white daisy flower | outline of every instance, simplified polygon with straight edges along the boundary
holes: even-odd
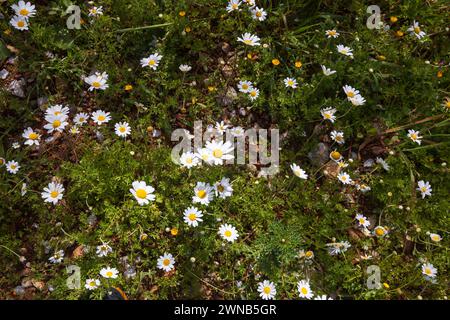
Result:
[[[420,133],[421,132],[410,129],[408,132],[407,136],[414,142],[415,142],[420,145],[421,143],[422,136],[420,136]]]
[[[330,159],[336,162],[338,162],[342,160],[343,158],[341,154],[336,150],[333,150],[330,154]]]
[[[377,157],[376,160],[376,162],[382,166],[384,170],[389,171],[390,169],[390,167],[387,162],[383,159],[379,157]]]
[[[326,67],[325,65],[321,65],[322,70],[324,75],[327,76],[329,76],[335,73],[336,73],[336,71]]]
[[[116,279],[118,276],[119,271],[115,268],[107,267],[100,269],[100,275],[104,277],[104,278],[111,279]]]
[[[254,20],[263,21],[267,18],[267,14],[265,10],[262,8],[254,7],[251,11],[252,17]]]
[[[365,184],[356,184],[357,191],[358,190],[364,193],[365,193],[371,190],[371,187],[370,187]]]
[[[183,167],[190,168],[194,167],[198,165],[199,165],[199,160],[194,153],[190,152],[186,152],[182,154],[180,158],[180,162]]]
[[[115,134],[119,136],[120,137],[125,137],[131,134],[131,128],[127,122],[120,122],[115,124]]]
[[[243,80],[244,81],[239,81],[238,86],[238,90],[243,93],[248,93],[250,89],[254,88],[253,87],[253,85],[251,81]]]
[[[100,257],[105,257],[110,253],[113,251],[111,247],[108,244],[104,243],[100,244],[102,245],[97,246],[96,251],[97,256]]]
[[[214,185],[215,195],[223,199],[224,199],[231,196],[233,191],[233,189],[230,183],[230,179],[225,177],[221,179],[221,181],[215,183]]]
[[[276,288],[274,283],[267,280],[262,281],[264,282],[259,282],[258,285],[258,289],[257,289],[260,294],[260,297],[264,300],[269,300],[274,299],[274,298],[276,294]]]
[[[230,130],[231,135],[235,137],[242,137],[245,133],[244,129],[242,127],[238,126],[233,128]]]
[[[358,95],[355,96],[347,99],[355,106],[359,106],[364,105],[366,101],[365,98],[358,94]]]
[[[153,53],[155,54],[152,54],[148,57],[147,58],[143,58],[140,60],[142,68],[143,67],[149,67],[153,70],[156,70],[159,65],[159,63],[163,56],[157,53]]]
[[[351,246],[349,242],[347,241],[342,241],[344,242],[339,242],[329,243],[325,245],[327,246],[330,255],[335,255],[343,253],[347,251]]]
[[[283,80],[286,87],[295,88],[293,89],[297,88],[298,84],[297,85],[297,80],[293,78],[288,77]]]
[[[344,144],[345,142],[344,137],[344,133],[340,131],[333,130],[330,135],[331,139],[339,144]]]
[[[334,29],[330,29],[332,30],[326,30],[325,33],[328,39],[329,38],[337,38],[340,34]]]
[[[408,28],[407,31],[411,33],[410,34],[415,36],[419,39],[420,39],[426,36],[426,34],[425,32],[421,30],[419,23],[414,20],[413,25]]]
[[[28,145],[39,145],[39,140],[41,136],[41,135],[37,133],[30,127],[26,128],[28,129],[25,129],[22,135],[22,137],[26,139],[25,143],[23,144]]]
[[[240,37],[238,37],[237,41],[241,42],[249,46],[259,46],[260,44],[260,39],[257,35],[253,35],[250,33],[246,32]]]
[[[100,281],[97,279],[87,279],[85,283],[85,288],[88,290],[93,290],[97,289],[100,285]]]
[[[308,176],[304,170],[300,168],[297,164],[294,163],[290,165],[290,167],[295,175],[300,178],[305,180],[309,177]]]
[[[49,133],[58,132],[62,132],[64,129],[68,124],[67,120],[67,116],[63,114],[59,114],[61,115],[49,115],[45,116],[45,121],[46,119],[47,123],[44,127],[47,131]]]
[[[343,89],[348,99],[352,98],[360,94],[359,90],[356,89],[351,86],[347,85],[345,85],[344,84]]]
[[[110,113],[102,110],[98,110],[94,112],[93,112],[91,117],[92,119],[96,124],[101,125],[110,121],[111,119]]]
[[[388,234],[388,230],[385,227],[381,226],[376,226],[373,231],[374,235],[378,237],[383,237],[387,235]]]
[[[422,199],[426,197],[424,196],[431,196],[432,189],[430,183],[427,181],[426,183],[424,180],[420,180],[419,182],[418,180],[418,187],[419,188],[415,189],[421,192]]]
[[[216,130],[219,134],[223,134],[229,126],[224,123],[224,121],[220,121],[222,122],[216,122],[215,128]]]
[[[47,187],[45,187],[43,192],[41,192],[41,196],[44,200],[44,202],[49,202],[54,204],[54,205],[58,204],[56,203],[63,198],[63,193],[65,190],[62,184],[54,182],[50,182]]]
[[[230,242],[233,242],[237,239],[239,235],[236,229],[236,228],[229,224],[222,224],[220,227],[218,232],[221,237],[226,240]]]
[[[78,128],[79,127],[75,125],[73,126],[69,129],[69,132],[74,135],[78,134],[80,132]]]
[[[430,278],[435,278],[437,274],[437,269],[430,263],[427,263],[423,264],[421,268],[422,268],[422,274]]]
[[[29,2],[26,2],[21,0],[16,4],[11,5],[11,7],[14,11],[16,15],[22,18],[27,19],[34,16],[36,14],[35,5],[33,5]]]
[[[234,150],[233,144],[229,141],[224,142],[222,141],[211,140],[213,141],[208,141],[206,144],[206,148],[210,150],[212,155],[212,163],[215,165],[221,165],[225,162],[223,161],[226,160],[234,159],[234,155],[232,154]]]
[[[241,2],[240,0],[229,0],[228,4],[226,8],[227,12],[238,11],[240,6]]]
[[[64,251],[62,250],[58,250],[60,251],[56,251],[48,260],[52,263],[56,264],[61,263],[64,257]]]
[[[104,90],[108,88],[109,86],[107,83],[108,78],[108,74],[105,72],[101,73],[99,72],[95,72],[95,74],[89,76],[84,78],[85,82],[90,85],[89,90],[88,88],[89,91],[96,90]]]
[[[206,205],[208,205],[213,198],[213,189],[208,183],[198,182],[194,189],[194,195],[191,200],[195,203],[200,203]]]
[[[147,205],[150,201],[154,201],[156,197],[153,193],[155,190],[152,186],[148,185],[147,185],[145,181],[134,181],[132,184],[132,188],[129,190],[138,202],[139,205]]]
[[[297,287],[299,293],[299,297],[302,298],[311,299],[313,296],[314,295],[310,287],[309,282],[305,280],[302,280],[298,282]]]
[[[259,96],[259,89],[255,88],[254,89],[253,87],[249,89],[248,93],[251,100],[252,101],[256,100]]]
[[[173,269],[174,269],[175,260],[171,253],[165,253],[165,254],[159,257],[157,261],[157,267],[160,269],[164,270],[165,272],[169,272]]]
[[[351,184],[352,180],[349,175],[350,174],[348,174],[344,172],[340,172],[337,177],[339,181],[340,181],[344,184],[346,185],[347,184]]]
[[[320,111],[323,118],[323,119],[331,121],[333,124],[336,119],[335,115],[334,114],[336,113],[336,109],[331,107],[327,107],[329,108],[320,109],[322,110]]]
[[[14,142],[13,144],[12,142],[12,147],[13,149],[17,149],[21,147],[20,146],[19,142]]]
[[[98,7],[94,6],[90,8],[89,7],[89,12],[88,16],[96,17],[102,15],[103,15],[103,8],[102,6]]]
[[[19,16],[15,16],[10,19],[10,24],[15,28],[21,31],[28,30],[28,23],[27,18],[21,17]]]
[[[74,120],[75,125],[80,126],[81,126],[88,122],[89,116],[87,113],[79,113],[75,115]]]
[[[442,236],[438,234],[434,233],[429,233],[430,239],[434,242],[440,242],[442,240]]]
[[[17,161],[11,160],[6,163],[6,168],[7,172],[11,173],[12,174],[16,174],[20,168],[20,166]]]
[[[346,46],[344,46],[340,44],[338,45],[337,46],[337,51],[342,54],[348,56],[353,57],[352,49]]]
[[[56,116],[60,116],[62,115],[67,117],[69,113],[69,108],[60,104],[59,104],[48,107],[45,111],[45,115],[47,116],[52,115]]]
[[[212,151],[206,148],[198,148],[196,153],[195,154],[196,157],[200,160],[205,162],[206,163],[211,164],[212,162]]]
[[[199,222],[201,222],[204,220],[200,217],[203,217],[202,211],[199,210],[195,207],[191,206],[185,210],[183,214],[184,216],[184,222],[193,227],[197,227]]]
[[[357,214],[355,218],[357,221],[360,227],[368,228],[366,227],[370,226],[370,222],[365,216],[361,214]]]
[[[185,73],[190,71],[192,68],[191,66],[184,64],[182,64],[179,66],[179,70]]]

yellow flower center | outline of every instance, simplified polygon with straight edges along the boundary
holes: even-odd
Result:
[[[231,237],[232,236],[232,232],[230,230],[226,230],[224,233],[225,236],[227,237]]]
[[[339,152],[335,151],[334,150],[331,154],[331,156],[334,160],[338,160],[341,156],[341,154]]]
[[[192,164],[193,160],[192,158],[187,158],[186,161],[186,163],[191,164]]]
[[[197,192],[197,196],[202,199],[206,197],[207,194],[205,190],[198,190]]]
[[[126,131],[126,128],[124,127],[120,127],[119,130],[122,134],[123,133]]]
[[[61,121],[59,120],[54,120],[52,126],[54,127],[52,128],[57,128],[61,125]]]
[[[289,86],[293,86],[294,82],[292,80],[288,80],[288,84]]]
[[[16,165],[15,164],[11,164],[10,167],[10,168],[14,170],[15,168],[16,170]]]
[[[257,95],[257,92],[255,91],[251,91],[250,94],[253,98],[254,97]]]
[[[307,251],[305,254],[306,257],[308,258],[312,257],[313,253],[312,251]]]
[[[364,218],[360,218],[359,221],[359,222],[362,226],[365,222],[365,219]]]
[[[163,265],[165,266],[169,266],[170,264],[170,260],[166,258],[166,259],[163,260]]]
[[[348,97],[353,98],[355,95],[356,94],[352,91],[349,91],[347,94]]]
[[[445,105],[447,108],[450,108],[450,100],[446,102]]]
[[[106,274],[107,277],[112,277],[113,276],[113,272],[111,271],[107,271]]]
[[[344,181],[348,180],[347,179],[347,177],[345,176],[341,176],[341,180]]]
[[[326,119],[330,119],[331,118],[331,114],[327,113],[325,113],[324,116]]]
[[[342,136],[338,135],[335,137],[336,141],[342,141],[343,137],[342,139]]]
[[[59,192],[57,191],[52,191],[50,194],[51,197],[53,198],[57,198],[57,197],[59,194]]]
[[[414,30],[415,33],[418,34],[422,31],[421,30],[420,27],[415,27]]]
[[[223,185],[219,184],[217,187],[217,190],[222,193],[225,189]]]
[[[152,65],[151,66],[155,65],[156,61],[154,59],[150,59],[152,60],[149,60],[148,65]]]
[[[302,64],[300,61],[296,61],[295,63],[295,67],[298,68],[299,68],[303,65]]]
[[[25,26],[25,22],[22,20],[21,20],[17,22],[17,26],[21,28]]]
[[[412,140],[416,140],[417,138],[417,134],[413,133],[412,135],[411,133],[411,138]]]
[[[258,11],[257,11],[255,15],[258,17],[261,17],[262,16],[262,12]]]
[[[107,118],[103,115],[99,115],[97,119],[100,121],[103,121]]]
[[[427,188],[425,187],[421,187],[421,190],[422,192],[426,192]]]
[[[341,53],[343,54],[347,54],[348,50],[347,52],[347,49],[341,49]]]
[[[195,213],[191,213],[188,215],[188,219],[191,221],[195,221],[196,219],[197,218]]]
[[[334,30],[332,30],[327,33],[331,36],[332,36],[336,35],[336,31]]]
[[[21,9],[19,12],[19,14],[23,16],[27,16],[29,13],[29,11],[28,10],[24,8],[25,9]]]
[[[92,287],[95,287],[96,285],[95,281],[92,281],[88,284]]]
[[[232,7],[233,9],[237,9],[238,8],[238,4],[234,3],[233,2]]]
[[[308,292],[307,288],[303,287],[301,289],[301,293],[304,295],[308,294]]]
[[[179,16],[184,17],[186,14],[186,12],[184,11],[180,11],[179,14]]]
[[[37,134],[33,132],[29,134],[29,139],[34,140],[36,140],[38,138],[38,134]]]
[[[375,231],[376,235],[379,236],[383,236],[385,232],[382,228],[377,228]]]
[[[252,40],[248,39],[245,39],[243,42],[248,45],[251,45],[252,44]]]
[[[242,85],[242,89],[247,90],[249,87],[249,85],[245,83]]]
[[[271,291],[270,287],[266,286],[267,287],[264,287],[263,291],[265,294],[269,294]]]
[[[433,235],[431,238],[432,240],[437,242],[440,241],[440,236],[438,235]]]
[[[279,59],[273,59],[272,62],[272,64],[276,66],[280,64],[280,63]]]
[[[174,236],[176,236],[178,233],[178,229],[176,228],[172,228],[171,230],[171,234]]]
[[[98,88],[102,85],[97,81],[94,81],[92,84],[93,87]]]
[[[430,268],[426,268],[425,271],[425,272],[427,275],[431,275],[432,273],[431,269]]]
[[[137,191],[136,189],[136,194],[138,198],[143,199],[145,199],[147,197],[147,193],[146,190],[142,189],[138,189]]]
[[[218,149],[215,149],[213,152],[213,156],[217,158],[221,158],[223,155],[223,154],[222,150]]]
[[[85,120],[85,118],[84,117],[80,117],[79,120],[79,122],[84,122]]]

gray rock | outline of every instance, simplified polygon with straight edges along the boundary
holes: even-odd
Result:
[[[9,84],[8,88],[7,88],[10,93],[16,96],[21,98],[25,98],[25,81],[23,78],[18,80],[14,80]]]
[[[4,80],[5,79],[8,77],[9,73],[6,69],[4,69],[0,71],[0,78]]]

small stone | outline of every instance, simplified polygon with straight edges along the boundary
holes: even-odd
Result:
[[[8,88],[7,88],[10,93],[20,98],[24,98],[25,96],[25,87],[24,89],[25,84],[25,80],[23,78],[19,80],[14,80],[9,84]]]
[[[18,286],[14,288],[14,291],[15,295],[23,295],[25,292],[25,288],[22,286]]]
[[[0,72],[0,78],[4,80],[5,79],[7,78],[9,74],[8,70],[4,69],[3,68]]]

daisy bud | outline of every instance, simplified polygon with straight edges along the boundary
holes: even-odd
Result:
[[[196,260],[195,257],[191,257],[190,259],[191,263],[195,263]]]

